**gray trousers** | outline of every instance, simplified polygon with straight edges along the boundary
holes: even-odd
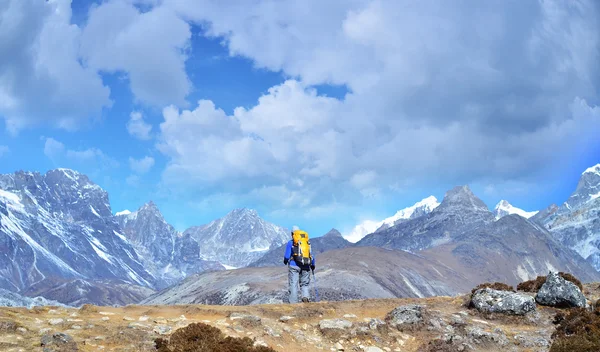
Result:
[[[306,270],[296,266],[288,265],[289,269],[288,271],[289,299],[289,303],[298,303],[298,285],[300,286],[302,298],[310,298],[309,286],[311,280],[310,273],[310,269]]]

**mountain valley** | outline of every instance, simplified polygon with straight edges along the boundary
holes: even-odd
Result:
[[[56,169],[43,174],[20,171],[14,174],[0,175],[0,239],[4,245],[0,250],[1,273],[0,288],[25,297],[40,297],[73,306],[89,303],[103,305],[123,305],[142,302],[149,304],[187,304],[192,303],[241,305],[285,302],[287,295],[287,272],[282,262],[285,246],[290,238],[289,230],[263,220],[253,209],[234,209],[220,219],[179,232],[165,220],[155,203],[150,201],[135,211],[112,213],[107,193],[82,174],[70,169]],[[526,212],[502,200],[492,211],[465,185],[448,190],[440,203],[435,197],[429,197],[379,223],[372,232],[353,243],[335,229],[321,236],[311,235],[311,244],[317,258],[316,279],[321,300],[335,300],[457,295],[484,281],[499,281],[513,285],[552,271],[567,271],[586,282],[599,281],[600,236],[599,219],[600,169],[599,165],[586,170],[570,198],[561,206],[552,205],[542,211]]]

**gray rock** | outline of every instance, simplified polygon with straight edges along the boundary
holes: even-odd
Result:
[[[422,322],[423,318],[423,306],[419,305],[407,305],[397,307],[386,316],[386,321],[392,326],[398,328],[402,326],[416,324]]]
[[[172,330],[173,329],[169,326],[163,325],[159,325],[154,328],[153,332],[158,334],[163,335],[169,334]]]
[[[545,282],[536,295],[535,299],[538,304],[555,307],[586,307],[587,303],[585,297],[579,288],[573,283],[562,278],[555,272],[550,272]]]
[[[387,324],[383,321],[379,319],[375,318],[376,319],[370,319],[368,323],[370,329],[373,330],[377,329],[379,326],[383,326]]]
[[[509,341],[503,332],[489,332],[485,331],[479,327],[469,327],[465,330],[467,330],[467,335],[472,339],[474,343],[479,344],[487,342],[492,342],[500,345],[501,346],[505,346],[509,344]]]
[[[56,318],[48,320],[48,323],[51,325],[55,325],[62,324],[64,321],[64,319],[60,318]]]
[[[52,334],[47,334],[41,337],[41,346],[44,352],[49,352],[60,351],[65,352],[78,351],[77,345],[71,336],[63,333],[56,333]]]
[[[262,320],[260,317],[244,313],[238,313],[234,312],[229,315],[229,319],[232,320],[239,320],[243,325],[247,325],[256,326],[260,325]]]
[[[364,352],[384,352],[383,350],[379,348],[374,346],[369,346],[371,347],[366,347],[364,350]]]
[[[536,309],[536,305],[533,297],[523,294],[486,288],[477,290],[472,296],[471,303],[478,311],[488,313],[500,313],[512,315],[524,315]]]
[[[294,317],[288,316],[281,316],[279,319],[280,322],[287,322],[293,319],[294,319]]]
[[[319,323],[319,327],[321,331],[328,330],[345,330],[350,328],[353,326],[352,322],[342,319],[328,319],[326,320],[321,320]]]
[[[266,326],[265,329],[265,333],[269,335],[269,336],[276,337],[281,337],[281,331],[279,331],[269,326]]]
[[[520,346],[522,346],[526,348],[539,347],[550,347],[551,342],[547,339],[543,337],[539,336],[532,336],[523,334],[519,334],[514,336],[514,338]]]

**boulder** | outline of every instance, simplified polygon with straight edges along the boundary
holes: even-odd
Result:
[[[419,323],[423,321],[423,305],[411,305],[399,306],[389,313],[388,313],[386,317],[386,321],[393,327],[399,328],[403,326],[412,325]]]
[[[72,337],[66,334],[62,333],[56,333],[52,334],[47,334],[41,337],[41,347],[43,347],[42,352],[57,352],[59,351],[64,352],[78,351],[78,348]]]
[[[349,321],[342,319],[327,319],[325,320],[321,320],[319,323],[319,327],[321,331],[332,330],[345,330],[351,328],[353,324]]]
[[[534,298],[525,294],[506,291],[495,290],[490,288],[476,290],[471,299],[471,305],[480,312],[489,313],[500,313],[512,315],[524,315],[536,309],[536,306]]]
[[[561,308],[582,307],[586,307],[586,301],[585,297],[579,288],[571,282],[564,279],[555,272],[551,272],[547,277],[545,282],[538,292],[535,298],[536,302],[542,305]]]

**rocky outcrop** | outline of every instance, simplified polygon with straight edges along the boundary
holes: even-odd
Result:
[[[486,288],[484,289],[480,289],[473,293],[471,300],[471,305],[479,311],[487,313],[500,313],[512,315],[524,315],[535,310],[536,306],[534,298],[524,294]]]
[[[386,320],[390,326],[395,327],[399,329],[405,326],[417,324],[423,321],[423,306],[419,305],[407,305],[397,307],[386,316]]]
[[[535,298],[536,302],[542,305],[557,307],[561,308],[564,307],[586,307],[587,303],[585,297],[579,288],[571,282],[564,279],[555,272],[551,272],[547,277],[546,281],[539,290]]]

